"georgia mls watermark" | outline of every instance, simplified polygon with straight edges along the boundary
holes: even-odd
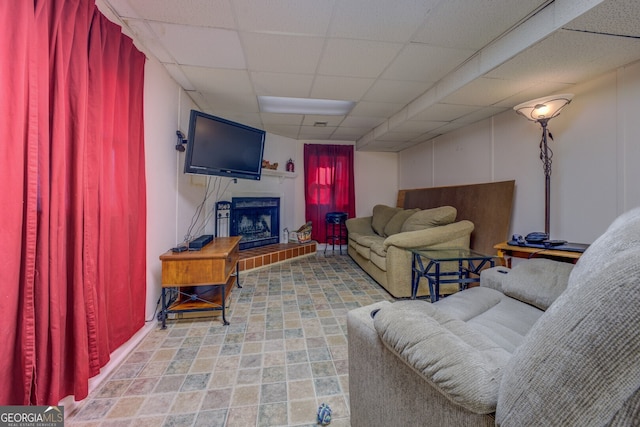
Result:
[[[63,406],[0,406],[0,427],[64,427],[64,410]]]

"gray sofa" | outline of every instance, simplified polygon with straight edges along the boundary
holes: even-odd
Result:
[[[456,221],[457,210],[453,207],[446,206],[430,209],[404,209],[377,204],[373,209],[373,216],[352,218],[345,221],[348,232],[348,253],[354,261],[395,298],[411,297],[412,248],[469,248],[470,237],[475,225],[468,220]],[[418,289],[418,296],[430,295],[427,282],[423,278]],[[441,294],[449,294],[458,291],[458,285],[442,285]]]
[[[524,260],[512,269],[497,267],[482,272],[481,286],[456,293],[433,304],[423,301],[382,302],[350,311],[347,317],[351,422],[353,427],[374,425],[397,426],[602,426],[640,425],[640,225],[640,208],[621,215],[583,254],[576,265],[541,259]]]

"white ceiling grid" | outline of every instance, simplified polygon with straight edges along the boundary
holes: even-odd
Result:
[[[520,102],[557,92],[568,92],[575,84],[640,59],[640,2],[633,0],[274,0],[258,2],[254,0],[98,0],[99,6],[106,7],[119,18],[142,50],[158,59],[203,111],[295,139],[355,140],[357,150],[398,151],[508,109]],[[256,99],[259,95],[349,100],[357,103],[347,116],[313,116],[261,113]],[[326,122],[326,127],[313,126],[318,122]]]

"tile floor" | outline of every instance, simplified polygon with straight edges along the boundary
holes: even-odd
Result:
[[[315,426],[317,407],[324,402],[332,408],[332,427],[349,426],[346,314],[349,309],[392,298],[346,256],[328,252],[326,256],[321,253],[241,274],[242,289],[234,288],[227,317],[231,324],[225,327],[218,318],[169,321],[166,330],[158,328],[151,331],[128,357],[66,420],[66,426],[116,427],[133,426]]]

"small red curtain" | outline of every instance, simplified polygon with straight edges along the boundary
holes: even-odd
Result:
[[[305,144],[304,149],[305,208],[306,220],[313,222],[312,239],[322,243],[326,243],[325,215],[330,212],[346,212],[349,218],[355,217],[354,164],[354,149],[353,145]]]
[[[0,205],[2,209],[0,243],[6,251],[0,262],[0,384],[0,405],[54,405],[71,393],[78,401],[88,395],[88,378],[97,375],[114,351],[144,325],[146,278],[145,252],[146,218],[143,118],[143,94],[144,56],[122,32],[99,12],[93,0],[24,0],[0,2],[0,119],[6,140],[0,146]]]

